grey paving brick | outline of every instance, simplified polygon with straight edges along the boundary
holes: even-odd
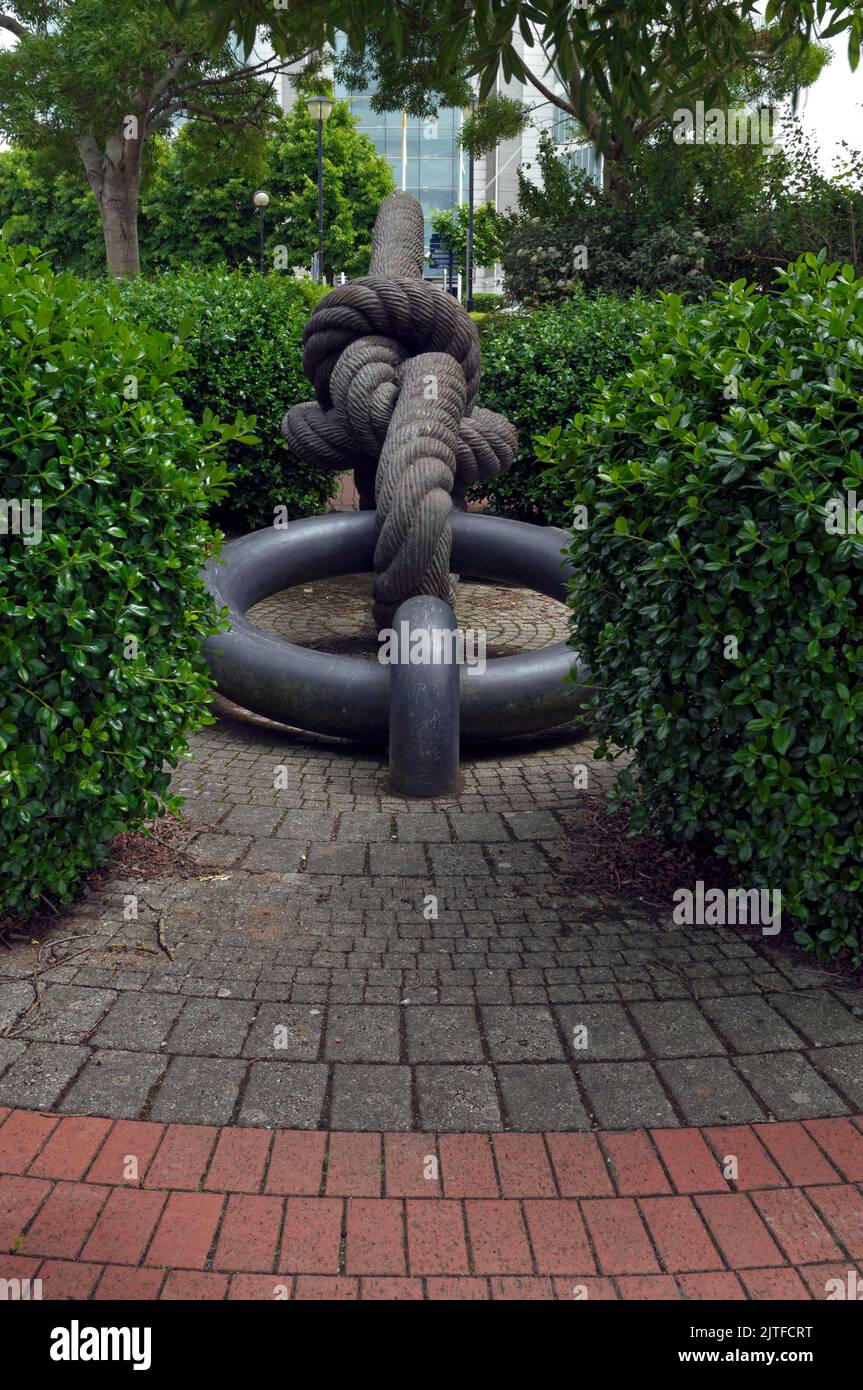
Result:
[[[12,1027],[15,1022],[30,1006],[34,1000],[34,990],[28,983],[22,980],[0,980],[0,1033]]]
[[[104,1116],[114,1118],[138,1117],[144,1113],[152,1089],[165,1073],[168,1063],[166,1056],[131,1051],[111,1050],[93,1052],[81,1073],[63,1099],[59,1107],[62,1113]]]
[[[244,870],[269,870],[279,873],[290,873],[297,872],[309,848],[309,842],[290,840],[277,837],[270,839],[258,840],[252,846],[243,864]]]
[[[336,1064],[333,1069],[333,1089],[330,1125],[335,1130],[408,1130],[412,1128],[411,1091],[411,1072],[407,1066]]]
[[[0,1038],[0,1076],[23,1054],[27,1047],[26,1043],[10,1039]]]
[[[518,839],[532,842],[553,840],[563,836],[563,829],[559,821],[549,811],[538,810],[527,812],[505,812],[503,819],[510,832]]]
[[[173,1054],[226,1057],[238,1056],[242,1051],[244,1042],[258,1007],[251,1001],[222,998],[188,1000],[169,1038],[168,1051]]]
[[[339,843],[331,844],[314,844],[310,847],[306,868],[306,874],[359,876],[367,873],[367,849],[365,845]]]
[[[743,1053],[775,1051],[800,1048],[800,1039],[771,1004],[760,995],[733,996],[703,1000],[701,1007],[736,1051]]]
[[[492,872],[516,875],[533,874],[543,874],[548,872],[548,862],[540,848],[532,845],[510,843],[505,845],[501,844],[490,844],[485,851],[491,863]]]
[[[848,1114],[848,1108],[828,1083],[824,1081],[801,1054],[787,1052],[739,1058],[736,1065],[764,1104],[771,1118],[780,1120],[801,1119]]]
[[[225,1057],[206,1057],[174,1056],[170,1061],[167,1072],[156,1095],[147,1118],[155,1121],[222,1125],[230,1122],[236,1105],[246,1068],[244,1062]]]
[[[367,812],[343,812],[340,818],[337,831],[338,840],[344,840],[366,845],[373,842],[390,841],[392,833],[392,817],[387,814]]]
[[[313,1010],[307,1005],[263,1004],[243,1046],[244,1056],[279,1062],[314,1061],[318,1058],[323,1021],[323,1010]]]
[[[19,1030],[19,1036],[39,1041],[73,1043],[84,1041],[92,1029],[116,998],[114,991],[63,985],[51,985],[44,991],[39,1005]]]
[[[361,1006],[333,1006],[329,1011],[325,1044],[325,1055],[334,1062],[397,1062],[400,1054],[400,1008],[365,1004]]]
[[[752,1095],[726,1059],[710,1056],[703,1058],[690,1058],[661,1061],[657,1063],[657,1068],[687,1122],[693,1125],[716,1125],[762,1120],[766,1118],[765,1110]]]
[[[565,1064],[537,1064],[528,1065],[504,1064],[497,1070],[508,1128],[518,1131],[585,1130],[590,1129],[590,1121],[582,1103],[572,1070]]]
[[[482,1023],[491,1056],[496,1062],[507,1061],[514,1062],[564,1060],[564,1051],[551,1012],[546,1008],[527,1006],[489,1006],[481,1008]]]
[[[419,1109],[419,1126],[422,1130],[441,1131],[476,1131],[499,1130],[502,1125],[493,1072],[489,1067],[453,1065],[446,1066],[420,1065],[415,1068],[415,1080]]]
[[[409,1062],[474,1062],[483,1060],[483,1049],[474,1009],[435,1005],[427,1007],[410,1007],[405,1014],[408,1056]]]
[[[610,1129],[629,1129],[643,1127],[676,1126],[679,1122],[651,1065],[646,1062],[613,1061],[582,1064],[577,1067],[577,1073],[599,1126]]]
[[[815,1067],[826,1076],[829,1082],[839,1088],[849,1100],[855,1111],[863,1113],[863,1046],[850,1046],[823,1048],[808,1054]]]
[[[321,1121],[329,1068],[322,1064],[295,1062],[285,1064],[260,1061],[252,1064],[243,1096],[238,1121],[240,1125],[304,1129],[316,1129]]]
[[[88,1058],[89,1052],[86,1047],[37,1042],[32,1042],[11,1064],[0,1079],[0,1104],[35,1109],[51,1109],[55,1107],[61,1094]]]
[[[635,1059],[644,1056],[644,1049],[628,1018],[624,1007],[616,1004],[579,1003],[555,1009],[573,1057],[578,1062],[619,1059]],[[586,1029],[586,1046],[577,1045],[585,1036],[581,1029]]]
[[[633,1003],[629,1006],[630,1012],[646,1038],[651,1051],[659,1057],[702,1056],[724,1053],[725,1049],[696,1004],[687,1001]]]
[[[510,837],[501,815],[497,813],[465,813],[453,811],[449,813],[449,821],[455,838],[460,841],[477,842],[484,844],[494,841],[509,841]]]
[[[409,815],[402,815],[395,818],[397,837],[398,842],[429,844],[449,841],[451,836],[450,828],[445,816],[439,813],[416,813]]]
[[[445,986],[440,989],[439,1001],[441,1005],[472,1005],[474,996],[471,987],[455,986]]]
[[[371,844],[369,852],[369,864],[371,877],[397,877],[403,875],[428,879],[430,875],[424,846],[417,844],[400,844],[391,843],[384,845]]]
[[[218,825],[232,807],[230,803],[206,795],[185,797],[182,809],[183,817],[191,823],[206,823],[210,825]]]
[[[783,994],[776,996],[775,1006],[812,1044],[823,1045],[850,1043],[863,1043],[863,1019],[856,1018],[849,1009],[826,993],[814,996]]]
[[[485,856],[481,845],[464,843],[460,845],[436,844],[428,846],[428,853],[434,875],[439,876],[458,876],[463,879],[471,875],[487,875],[491,873],[491,868]]]
[[[255,805],[246,805],[234,807],[221,823],[220,831],[227,834],[258,837],[270,836],[282,818],[282,813],[280,809],[267,808]]]
[[[512,1002],[516,1004],[544,1004],[550,996],[544,986],[512,985]]]
[[[331,811],[307,807],[301,809],[287,810],[283,820],[276,826],[276,836],[301,843],[307,843],[311,840],[322,842],[330,839],[334,832],[337,817]]]
[[[202,833],[197,836],[190,849],[191,855],[200,863],[221,868],[230,868],[235,866],[252,843],[250,836],[236,836],[208,833]]]
[[[183,1008],[182,1000],[172,995],[136,992],[120,994],[90,1040],[96,1048],[117,1048],[143,1052],[153,1052],[160,1048],[166,1041],[171,1028]]]

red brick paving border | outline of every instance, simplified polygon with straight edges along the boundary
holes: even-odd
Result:
[[[494,1134],[331,1133],[140,1123],[0,1109],[0,1279],[41,1279],[44,1299],[488,1299],[761,1300],[826,1298],[826,1281],[863,1275],[863,1118],[614,1133]]]

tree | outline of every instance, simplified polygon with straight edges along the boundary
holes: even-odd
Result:
[[[0,222],[8,242],[39,247],[50,254],[58,266],[83,275],[93,274],[104,268],[105,253],[97,206],[89,187],[77,173],[64,170],[46,174],[32,153],[19,147],[0,151]]]
[[[381,201],[395,188],[390,166],[368,137],[359,133],[348,102],[337,101],[323,129],[324,268],[327,279],[341,271],[351,277],[367,273],[371,249],[372,228]],[[272,198],[270,253],[283,246],[288,265],[309,265],[317,246],[317,123],[310,116],[302,96],[273,133],[268,152],[267,190]]]
[[[294,265],[309,265],[317,247],[316,128],[301,100],[285,120],[273,123],[264,139],[249,147],[242,131],[222,132],[217,159],[210,147],[212,128],[190,121],[169,138],[159,134],[150,142],[140,201],[139,234],[142,262],[150,268],[258,264],[257,222],[251,199],[253,190],[263,186],[271,195],[266,221],[266,248],[269,265],[288,270]],[[0,152],[0,226],[7,222],[9,239],[51,250],[57,265],[84,274],[96,274],[105,264],[97,204],[83,180],[73,172],[45,173],[37,156],[19,147]],[[325,263],[329,273],[365,274],[369,261],[372,227],[380,202],[394,186],[389,164],[368,138],[360,134],[347,102],[336,102],[324,134]]]
[[[496,210],[493,203],[489,202],[474,208],[474,261],[476,265],[488,267],[498,263],[504,250],[506,221]],[[455,263],[463,276],[466,272],[467,230],[469,209],[466,203],[452,209],[433,212],[431,219],[432,231],[439,236],[442,247],[453,252]]]
[[[230,32],[250,47],[260,27],[270,28],[275,46],[289,53],[302,36],[316,52],[333,45],[337,31],[344,32],[353,61],[362,65],[364,48],[376,83],[386,90],[393,109],[403,106],[417,115],[430,113],[441,92],[453,90],[458,79],[477,73],[483,99],[493,93],[499,72],[506,81],[515,76],[558,108],[571,114],[602,147],[609,140],[632,141],[627,116],[634,112],[648,118],[655,114],[657,90],[680,105],[686,97],[712,103],[729,96],[728,76],[751,58],[753,25],[759,23],[763,0],[566,0],[292,0],[273,5],[272,0],[164,0],[177,13],[207,13],[213,42],[223,42]],[[795,39],[805,41],[847,33],[849,62],[856,69],[863,40],[863,9],[858,0],[769,0],[763,16],[770,27],[769,47],[774,53]],[[545,78],[534,74],[523,60],[513,39],[518,32],[528,47],[540,47],[549,64]]]
[[[626,155],[623,167],[633,195],[626,204],[559,159],[549,138],[541,138],[539,161],[543,177],[539,186],[520,174],[520,212],[505,222],[502,260],[508,293],[524,303],[552,303],[583,288],[593,294],[669,291],[691,298],[707,294],[717,283],[745,278],[769,288],[774,267],[825,247],[828,259],[863,269],[863,155],[849,148],[834,178],[822,174],[817,155],[794,122],[780,145],[676,145],[667,129]]]
[[[221,150],[217,161],[201,145],[201,131],[186,126],[167,142],[142,201],[143,233],[151,262],[158,265],[241,263],[256,255],[251,191],[260,186],[271,195],[266,217],[266,254],[269,264],[288,271],[295,265],[309,266],[317,245],[317,128],[301,96],[287,115],[271,125],[256,159],[250,160],[246,152]],[[394,188],[390,166],[367,137],[359,133],[347,102],[336,102],[324,128],[324,160],[323,167],[325,268],[329,277],[343,271],[350,276],[366,273],[370,253],[372,228],[380,202]]]
[[[848,31],[851,66],[856,66],[863,27],[858,0],[768,0],[766,27],[760,15],[761,0],[568,0],[374,0],[294,0],[271,11],[270,0],[206,0],[215,36],[233,31],[249,42],[266,16],[272,17],[273,42],[290,47],[302,32],[319,52],[334,44],[336,31],[345,31],[347,47],[337,60],[340,75],[360,89],[375,84],[374,109],[405,109],[417,115],[433,112],[440,103],[467,105],[470,74],[478,74],[482,99],[478,113],[466,122],[461,136],[464,147],[478,155],[524,127],[532,108],[495,92],[497,77],[518,77],[535,95],[535,103],[556,106],[604,155],[605,180],[624,199],[630,195],[620,170],[623,153],[650,135],[677,108],[702,100],[709,106],[735,99],[741,74],[759,70],[759,85],[769,91],[773,65],[793,66],[788,54],[794,49],[805,72],[811,38]],[[518,33],[527,47],[541,50],[547,66],[540,72],[524,60],[514,39]],[[181,13],[200,9],[204,0],[165,0]]]
[[[245,63],[232,43],[210,44],[207,16],[192,15],[178,22],[158,0],[136,0],[135,6],[117,6],[114,0],[8,0],[9,10],[0,14],[0,26],[18,39],[13,49],[0,51],[0,133],[68,170],[82,165],[99,210],[108,265],[115,276],[134,275],[139,269],[138,221],[142,176],[148,143],[180,118],[224,129],[264,130],[277,112],[271,86],[281,65],[274,56]]]

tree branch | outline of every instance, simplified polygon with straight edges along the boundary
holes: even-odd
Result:
[[[147,120],[147,136],[161,129],[171,121],[174,116],[181,114],[184,108],[182,101],[172,101],[163,105],[157,114]]]
[[[182,103],[183,108],[187,113],[205,118],[218,126],[237,128],[250,124],[261,114],[265,105],[264,98],[249,111],[240,116],[235,115],[225,116],[208,107],[186,102]]]
[[[77,137],[75,142],[84,166],[87,177],[95,197],[99,200],[104,184],[103,156],[95,137],[91,135]]]
[[[177,95],[201,88],[213,88],[217,90],[226,84],[240,81],[246,81],[252,78],[268,76],[277,76],[285,70],[286,62],[276,56],[254,65],[244,66],[233,72],[187,82],[177,88]],[[314,50],[310,50],[299,58],[293,61],[301,62],[313,55]]]
[[[9,31],[19,38],[31,36],[32,31],[29,30],[16,19],[12,16],[0,13],[0,27]]]
[[[550,103],[558,108],[566,111],[579,120],[579,114],[576,107],[559,94],[556,94],[539,79],[532,71],[528,69],[527,75],[530,82]]]
[[[182,72],[192,60],[193,54],[189,51],[183,50],[177,55],[165,74],[152,86],[147,99],[147,109],[152,109],[161,97],[176,81]]]

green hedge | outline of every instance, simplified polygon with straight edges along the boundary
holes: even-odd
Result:
[[[487,324],[482,339],[483,363],[479,404],[505,414],[519,429],[519,448],[512,470],[474,489],[474,497],[485,497],[496,512],[514,518],[567,527],[571,521],[570,494],[547,476],[532,442],[535,435],[545,435],[552,427],[565,424],[587,399],[597,377],[612,378],[628,365],[630,351],[649,322],[653,302],[635,297],[627,301],[577,294],[572,300],[522,316],[497,316]]]
[[[591,711],[602,757],[613,747],[634,751],[637,773],[636,828],[650,818],[670,837],[704,841],[728,859],[747,888],[780,890],[798,942],[825,958],[846,948],[859,963],[863,945],[863,516],[839,509],[863,498],[863,280],[808,253],[779,277],[774,299],[739,281],[717,293],[714,302],[688,310],[673,296],[635,355],[635,368],[539,448],[547,462],[555,462],[588,523],[573,532],[571,601],[577,642],[601,691]],[[624,772],[619,794],[630,797],[634,780]]]
[[[487,293],[476,293],[473,298],[473,307],[476,312],[485,313],[491,313],[502,309],[508,302],[506,294],[489,292]]]
[[[286,505],[290,518],[324,511],[335,481],[332,473],[307,466],[290,451],[279,433],[284,412],[295,402],[311,398],[312,389],[302,370],[302,331],[312,307],[325,291],[311,282],[276,273],[268,275],[226,269],[206,270],[186,269],[139,278],[120,287],[124,303],[134,320],[181,337],[187,362],[177,386],[188,409],[198,419],[208,409],[226,417],[239,410],[256,417],[255,442],[231,444],[226,455],[233,486],[226,502],[218,509],[217,520],[230,529],[252,529],[272,524],[275,506]]]
[[[105,841],[160,810],[169,773],[185,753],[187,732],[206,718],[209,683],[200,648],[216,619],[199,574],[216,537],[204,515],[223,489],[222,440],[243,437],[243,420],[228,428],[209,416],[200,427],[190,418],[173,387],[181,356],[167,335],[133,330],[114,291],[99,291],[67,274],[55,276],[32,249],[0,242],[0,455],[3,461],[0,532],[0,910],[23,918],[41,901],[69,900],[84,872],[105,857]]]

